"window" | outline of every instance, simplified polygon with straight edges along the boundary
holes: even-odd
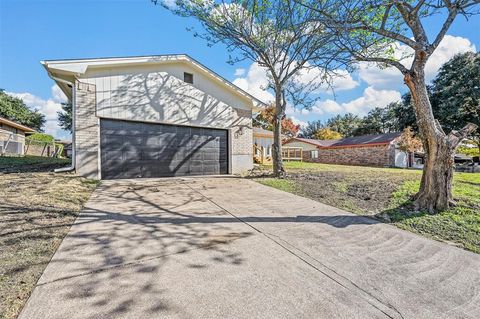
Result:
[[[318,150],[312,150],[311,153],[311,158],[313,159],[318,158]]]
[[[185,72],[184,73],[184,82],[193,84],[193,74]]]

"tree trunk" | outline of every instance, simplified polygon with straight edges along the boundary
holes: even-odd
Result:
[[[285,171],[283,166],[282,153],[281,123],[283,118],[283,105],[282,90],[277,85],[275,92],[275,112],[276,112],[274,120],[274,142],[272,147],[273,157],[273,172],[275,177],[285,177]]]
[[[425,153],[425,161],[421,183],[419,192],[415,195],[415,203],[416,209],[430,212],[431,213],[447,209],[452,202],[453,204],[452,188],[454,157],[457,146],[476,126],[471,123],[459,132],[453,131],[448,135],[445,134],[438,121],[434,118],[425,83],[423,70],[423,66],[418,66],[414,69],[413,74],[405,74],[405,82],[409,88],[411,93],[420,135]]]

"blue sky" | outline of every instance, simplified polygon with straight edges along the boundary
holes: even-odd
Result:
[[[29,106],[36,106],[48,116],[47,131],[63,138],[68,135],[57,128],[55,115],[62,97],[38,61],[52,59],[186,53],[190,55],[226,78],[263,99],[269,99],[269,93],[261,92],[260,88],[265,80],[264,71],[249,62],[233,65],[226,64],[229,54],[223,45],[208,47],[203,40],[196,38],[186,28],[191,27],[201,28],[193,20],[176,16],[161,7],[152,5],[149,0],[0,0],[0,87],[23,98]],[[307,112],[290,108],[287,113],[300,123],[317,119],[324,119],[349,111],[362,115],[373,107],[385,104],[398,98],[405,90],[400,77],[393,70],[380,70],[374,67],[362,66],[359,71],[338,80],[335,98],[327,92],[321,94],[322,98],[313,110]],[[467,21],[460,17],[450,30],[436,57],[432,58],[431,66],[427,70],[427,75],[432,78],[440,65],[457,52],[476,51],[480,48],[480,17],[476,16]],[[428,26],[430,33],[439,26],[439,18],[433,18]]]

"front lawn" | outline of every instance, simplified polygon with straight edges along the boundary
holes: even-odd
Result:
[[[34,162],[38,163],[44,171],[47,167],[69,164],[65,161],[52,161],[47,158],[16,158],[7,158],[0,157],[0,305],[0,318],[16,318],[23,305],[28,298],[38,279],[81,209],[83,205],[97,185],[96,181],[89,180],[67,173],[58,174],[50,172],[30,172],[36,170]],[[13,170],[14,166],[16,171],[28,171],[23,173],[5,173]]]
[[[278,179],[266,177],[255,178],[260,183],[290,192],[359,214],[375,216],[387,222],[391,222],[401,228],[433,238],[451,243],[480,254],[480,173],[454,173],[454,198],[459,202],[457,206],[446,211],[435,215],[414,211],[411,201],[411,197],[418,190],[422,171],[388,168],[378,168],[294,162],[285,162],[288,175],[286,179]]]
[[[67,166],[70,164],[70,159],[49,157],[33,156],[14,157],[6,156],[0,156],[0,173],[36,172],[45,171],[51,171],[56,168]]]

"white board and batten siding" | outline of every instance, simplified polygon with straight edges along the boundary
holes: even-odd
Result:
[[[185,63],[180,62],[170,64],[120,67],[113,69],[89,69],[80,81],[96,85],[97,116],[108,118],[158,122],[174,124],[224,128],[246,124],[236,123],[238,116],[233,108],[250,110],[249,101],[244,97],[226,89],[220,84]],[[184,72],[193,74],[193,85],[183,81]]]

